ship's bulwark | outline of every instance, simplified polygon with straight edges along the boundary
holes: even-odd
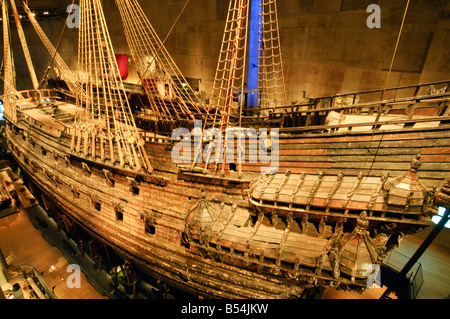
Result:
[[[151,175],[127,169],[100,157],[100,138],[94,141],[97,156],[75,154],[69,151],[71,140],[67,118],[58,122],[48,109],[41,107],[32,112],[18,109],[18,124],[8,122],[7,133],[9,148],[22,169],[43,192],[68,216],[95,236],[107,243],[138,268],[171,285],[197,295],[215,298],[278,298],[301,297],[304,288],[319,286],[338,286],[362,291],[366,285],[365,265],[379,263],[384,253],[396,243],[399,232],[417,231],[429,224],[429,218],[418,218],[413,222],[403,222],[407,227],[396,232],[392,229],[393,216],[354,214],[331,212],[327,215],[313,207],[303,207],[297,210],[282,206],[287,194],[293,194],[296,186],[300,186],[302,173],[308,182],[310,195],[321,188],[318,182],[306,177],[304,171],[322,170],[325,177],[353,164],[345,173],[352,181],[343,183],[350,191],[357,178],[358,165],[351,159],[362,149],[373,149],[385,142],[383,151],[398,149],[402,155],[393,158],[414,157],[419,146],[424,158],[427,152],[440,152],[450,146],[445,136],[448,132],[447,126],[438,129],[387,134],[376,144],[373,132],[347,136],[336,134],[308,136],[304,138],[290,138],[280,141],[280,152],[287,151],[289,155],[280,155],[280,174],[262,176],[250,165],[248,169],[244,166],[242,176],[229,171],[223,176],[186,169],[179,170],[170,157],[171,145],[160,140],[147,140],[146,151],[155,170]],[[429,163],[425,157],[422,182],[426,185],[438,186],[441,170],[447,171],[448,162]],[[375,161],[371,167],[376,173],[379,165],[393,176],[398,176],[398,167]],[[331,161],[334,151],[346,148],[351,155],[341,156],[341,161]],[[304,159],[309,155],[321,157],[326,165]],[[271,188],[271,204],[254,194],[268,195]],[[373,181],[372,196],[382,178]],[[431,153],[428,160],[440,158]],[[402,173],[408,170],[410,164],[406,161],[405,168]],[[105,141],[105,155],[109,152]],[[332,141],[337,148],[330,148]],[[289,182],[289,173],[294,174]],[[333,193],[331,186],[327,193]]]

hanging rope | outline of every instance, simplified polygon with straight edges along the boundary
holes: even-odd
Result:
[[[81,96],[85,101],[86,96],[85,92],[78,81],[76,77],[70,68],[66,64],[59,54],[58,49],[62,40],[66,27],[65,23],[62,31],[56,48],[53,45],[26,4],[23,2],[24,10],[28,17],[30,22],[33,27],[52,58],[52,59],[46,71],[39,84],[39,87],[41,87],[47,76],[51,68],[51,64],[55,63],[60,72],[61,79],[64,80],[70,90],[74,96]],[[75,1],[73,0],[72,5]]]
[[[233,116],[232,111],[238,111],[240,124],[241,112],[244,101],[244,88],[246,79],[247,41],[249,21],[249,1],[231,0],[218,63],[211,98],[211,105],[216,108],[215,118],[212,126],[219,126],[225,130],[230,124],[230,120]],[[285,87],[277,13],[276,0],[259,1],[258,37],[259,41],[258,87],[259,104],[264,107],[273,107],[287,104],[287,96]],[[240,94],[237,109],[233,104],[233,99],[235,94]]]
[[[402,32],[405,20],[409,5],[410,1],[411,0],[407,0],[407,2],[404,13],[400,29],[398,35],[394,51],[391,61],[388,74],[384,87],[382,94],[383,96],[387,87],[390,77],[393,65],[398,47]]]
[[[116,0],[116,4],[118,8],[123,22],[126,38],[135,64],[144,89],[150,103],[150,107],[158,120],[170,121],[177,120],[193,120],[197,117],[206,113],[205,109],[199,107],[200,103],[196,95],[193,96],[188,92],[192,90],[164,46],[165,42],[183,13],[189,1],[186,2],[181,13],[180,13],[165,39],[161,41],[146,16],[139,4],[136,0]]]
[[[135,123],[120,74],[110,38],[100,0],[80,0],[80,7],[81,11],[80,20],[78,58],[82,84],[86,86],[86,94],[90,97],[85,102],[77,95],[77,107],[82,112],[77,119],[77,126],[73,127],[72,150],[74,150],[75,140],[75,133],[78,139],[75,149],[78,153],[81,149],[81,139],[83,143],[85,156],[88,151],[90,137],[94,144],[96,136],[100,131],[109,141],[109,149],[110,159],[114,164],[117,153],[119,164],[123,167],[127,164],[133,169],[138,171],[143,167],[149,172],[153,171],[144,148],[145,143],[140,136]]]
[[[402,32],[405,20],[409,5],[410,0],[407,0],[407,2],[403,16],[401,26],[398,35],[393,55],[391,61],[387,78],[382,92],[382,96],[383,96],[388,84],[390,77],[393,65],[397,51]],[[370,166],[368,170],[367,177],[369,176],[371,172],[378,154],[379,148],[381,144],[384,137],[384,134],[382,134],[372,161],[370,162]],[[374,132],[372,132],[372,137],[369,144],[368,148],[368,152],[365,157],[363,169],[364,170],[366,165],[374,135]],[[379,112],[382,112],[382,109],[380,107]]]
[[[230,0],[227,18],[210,101],[210,105],[215,108],[214,117],[209,126],[218,127],[225,136],[223,148],[223,158],[225,158],[227,143],[227,129],[233,125],[241,127],[242,121],[242,113],[245,101],[245,90],[247,75],[247,65],[250,1],[240,0]],[[276,0],[261,0],[257,3],[259,7],[258,22],[258,89],[259,105],[274,107],[280,104],[287,103],[279,37],[279,30],[276,4]],[[207,154],[205,169],[207,169],[211,154]],[[239,171],[241,171],[241,163],[239,159]],[[225,160],[222,166],[225,171]],[[216,163],[216,172],[218,165]]]
[[[67,23],[64,23],[63,29],[61,33],[56,47],[50,63],[41,80],[39,83],[38,89],[40,89],[42,86],[44,82],[47,77],[52,65],[54,62],[58,53],[58,50],[60,46],[62,39],[66,29]],[[33,14],[31,12],[28,7],[27,3],[23,2],[23,5],[26,12],[29,18],[31,17],[34,18]],[[71,13],[71,12],[69,12],[67,17],[66,19],[67,21],[69,17]],[[75,0],[73,0],[71,6],[72,7],[74,3]]]
[[[287,97],[284,78],[278,22],[277,13],[276,0],[266,0],[260,9],[260,49],[259,86],[261,94],[260,98],[262,107],[274,107],[278,105],[287,105]]]
[[[189,3],[190,0],[187,0],[184,6],[181,11],[172,25],[172,26],[166,36],[162,42],[162,45],[165,45],[166,40],[167,40],[174,28],[177,23],[183,14],[186,8]]]
[[[16,99],[19,94],[16,89],[15,84],[14,62],[10,44],[11,42],[11,33],[9,19],[8,7],[6,2],[2,0],[2,17],[4,50],[3,51],[4,90],[4,94],[2,98],[4,107],[4,113],[8,118],[14,122],[18,121],[17,120],[16,107],[15,103]]]

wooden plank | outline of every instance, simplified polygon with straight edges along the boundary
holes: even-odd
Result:
[[[324,149],[318,149],[300,150],[280,149],[278,153],[280,155],[308,155],[306,156],[315,155],[326,155],[326,150]]]
[[[424,147],[420,149],[420,154],[425,155],[444,154],[450,155],[450,147]],[[450,138],[450,134],[449,132],[449,136]]]
[[[382,156],[403,155],[407,155],[413,158],[418,154],[422,154],[420,148],[381,148],[379,149],[375,147],[369,149],[367,148],[354,148],[350,150],[346,149],[326,149],[326,155],[331,156],[336,156],[349,155],[349,151],[354,156]]]
[[[281,167],[304,168],[331,168],[332,166],[331,162],[326,162],[306,161],[281,161],[281,159],[279,163],[270,163],[266,164],[258,163],[243,163],[242,166],[243,170],[244,168],[249,170],[252,168],[256,168],[268,166],[273,166],[276,164]]]
[[[375,158],[377,162],[388,162],[392,163],[399,162],[410,162],[414,157],[410,155],[386,155],[382,156],[377,155],[363,156],[346,155],[326,156],[303,156],[293,155],[291,156],[279,156],[280,163],[288,162],[317,163],[333,162],[334,163],[344,162],[348,163],[361,162],[372,162]],[[421,157],[421,162],[450,162],[450,156],[445,157],[445,155],[425,155]],[[432,159],[436,158],[436,160]]]
[[[390,168],[395,166],[395,170],[400,170],[404,173],[408,171],[410,167],[410,162],[376,162],[372,165],[370,162],[366,163],[360,162],[339,162],[337,163],[333,163],[333,168],[337,169],[341,168],[342,169],[347,168],[354,169],[358,169],[367,168],[385,170],[390,171]],[[423,163],[419,171],[422,175],[425,171],[450,171],[450,163]]]
[[[331,141],[325,138],[318,142],[309,144],[304,143],[288,144],[284,140],[280,140],[279,148],[284,150],[288,149],[292,150],[309,149],[363,149],[368,147],[369,144],[373,148],[413,148],[436,147],[450,147],[450,139],[446,137],[444,138],[435,138],[417,139],[393,141],[383,140],[381,142],[373,139],[372,143],[362,141],[346,142],[339,143]]]
[[[285,166],[287,167],[278,167],[277,173],[284,173],[288,170],[292,173],[296,173],[298,174],[304,172],[311,174],[315,174],[318,173],[321,168],[300,167],[292,167],[289,165]],[[260,173],[260,168],[265,166],[263,165],[259,166],[255,166],[253,167],[249,166],[242,169],[245,171],[250,172]],[[264,165],[267,166],[269,165]]]
[[[417,108],[414,110],[414,114],[415,116],[419,115],[422,116],[426,116],[424,115],[430,116],[434,115],[436,111],[436,107],[423,107],[421,108]]]
[[[448,154],[436,155],[422,155],[421,159],[420,159],[422,163],[439,163],[450,162],[450,153],[446,153]]]
[[[322,143],[325,139],[329,142],[335,143],[348,142],[374,141],[379,141],[381,138],[386,141],[394,140],[413,139],[413,140],[420,139],[424,137],[422,133],[417,133],[405,133],[374,135],[370,134],[364,135],[337,136],[330,135],[328,136],[324,135],[323,137],[312,137],[306,136],[300,139],[296,138],[279,138],[283,140],[283,144],[301,144]]]

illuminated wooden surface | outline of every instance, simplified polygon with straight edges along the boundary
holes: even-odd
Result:
[[[450,294],[450,279],[448,276],[450,261],[450,249],[443,246],[432,243],[428,249],[424,253],[418,261],[422,266],[424,284],[418,294],[417,299],[439,299],[448,298]],[[386,287],[368,290],[362,295],[355,292],[345,292],[330,288],[325,291],[322,299],[372,299],[381,297]],[[415,236],[408,236],[401,240],[400,246],[395,251],[410,258],[420,245],[423,240]],[[399,268],[404,267],[404,262],[399,258],[392,263],[398,263]]]
[[[50,245],[42,236],[40,231],[35,229],[25,212],[22,210],[18,213],[0,219],[0,245],[9,267],[6,273],[8,278],[16,273],[16,266],[25,265],[31,265],[35,267],[49,287],[55,287],[54,292],[59,299],[106,299],[86,281],[84,274],[81,274],[81,288],[68,288],[66,282],[67,277],[71,275],[67,270],[68,262],[57,248]],[[52,264],[55,268],[55,270],[51,268]],[[61,277],[65,278],[64,282]]]

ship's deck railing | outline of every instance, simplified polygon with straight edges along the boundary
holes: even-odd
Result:
[[[154,132],[142,131],[141,134],[142,138],[146,141],[144,142],[151,143],[149,142],[157,143],[170,144],[172,140],[170,136],[164,136]]]
[[[372,126],[373,129],[378,129],[383,125],[398,125],[404,127],[412,127],[416,123],[443,121],[448,121],[450,117],[450,92],[433,95],[428,95],[366,103],[342,106],[338,107],[295,110],[283,113],[272,113],[269,117],[269,123],[277,121],[282,123],[280,131],[290,132],[297,131],[302,132],[316,130],[329,130],[334,131],[337,129],[348,128],[349,132],[355,127]],[[342,122],[346,115],[358,115],[373,116],[373,118],[364,118],[362,117],[353,123]],[[327,123],[326,120],[328,116],[333,110],[337,116],[337,122],[333,123]]]
[[[250,111],[254,115],[242,117],[242,124],[270,127],[281,127],[285,132],[294,131],[314,131],[333,124],[337,126],[327,128],[332,130],[344,127],[351,127],[356,125],[363,126],[372,125],[375,129],[380,127],[379,122],[390,120],[397,120],[410,121],[414,119],[427,117],[431,119],[438,118],[442,119],[450,116],[450,81],[445,81],[381,90],[375,90],[318,98],[305,103],[295,105],[245,110]],[[355,122],[372,122],[368,123],[354,124],[344,120],[347,115],[358,115],[373,116],[373,118],[355,118]],[[335,121],[331,124],[328,116],[334,112]],[[366,95],[371,98],[360,98]],[[405,125],[412,126],[412,122]]]
[[[423,98],[427,96],[429,97],[438,96],[450,96],[450,80],[443,81],[439,81],[421,84],[383,89],[370,90],[326,96],[312,99],[308,102],[286,106],[270,107],[262,107],[258,110],[265,110],[277,112],[279,111],[293,109],[291,110],[314,109],[319,109],[328,110],[334,108],[339,108],[347,106],[351,107],[353,106],[370,103],[374,103],[378,104],[385,103],[391,103],[405,99],[410,99],[414,100],[417,97]]]
[[[396,120],[369,122],[360,123],[342,124],[320,125],[301,127],[290,127],[280,128],[279,131],[281,133],[299,133],[312,132],[331,133],[339,131],[341,132],[348,133],[352,131],[353,129],[367,127],[367,131],[374,130],[380,130],[383,125],[395,126],[399,129],[412,128],[415,124],[439,122],[432,127],[438,127],[442,125],[450,122],[450,115],[445,117],[434,117],[422,118],[407,120]],[[342,131],[343,128],[346,131]]]
[[[37,101],[39,97],[38,96],[37,91],[33,90],[25,90],[23,91],[19,91],[21,98],[19,98],[16,102],[21,103],[19,102],[33,101]],[[52,100],[53,99],[60,99],[60,98],[57,91],[52,89],[40,89],[39,91],[41,95],[40,98],[45,100],[48,99]]]
[[[383,112],[395,110],[404,110],[404,113],[412,116],[414,109],[417,108],[417,104],[422,102],[431,103],[441,103],[450,100],[450,92],[440,94],[432,95],[415,96],[404,98],[400,98],[389,100],[376,101],[345,105],[328,107],[320,107],[310,108],[310,104],[306,105],[290,106],[290,110],[286,109],[287,110],[281,114],[286,114],[304,112],[315,112],[313,113],[329,111],[343,112],[346,114],[366,114],[370,115],[376,112],[383,111]],[[447,115],[450,115],[450,111],[447,109]],[[436,116],[443,115],[441,114],[433,114]]]

